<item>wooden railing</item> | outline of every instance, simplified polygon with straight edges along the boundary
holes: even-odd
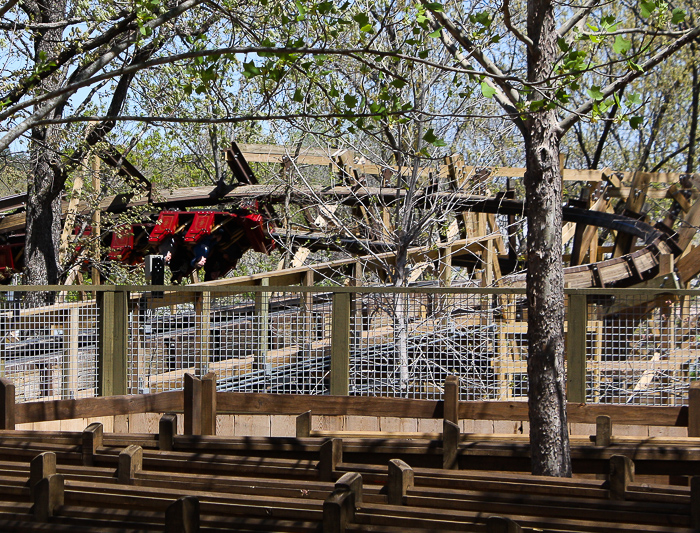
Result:
[[[358,311],[354,303],[357,296],[369,293],[387,294],[430,295],[446,299],[462,295],[474,295],[478,297],[524,299],[523,289],[435,288],[426,287],[410,288],[275,286],[275,273],[268,273],[263,276],[253,276],[247,281],[258,285],[238,286],[200,285],[179,287],[131,286],[74,287],[71,291],[93,291],[95,302],[77,302],[17,311],[16,321],[32,321],[43,315],[60,326],[61,320],[75,320],[72,313],[60,309],[86,305],[97,305],[99,346],[96,396],[123,396],[129,391],[127,364],[129,360],[129,313],[142,304],[151,309],[193,302],[201,317],[197,322],[199,329],[198,337],[202,360],[196,373],[200,376],[207,372],[210,338],[206,333],[208,321],[204,315],[209,306],[202,303],[218,296],[245,293],[252,294],[255,301],[255,314],[261,325],[257,330],[261,340],[256,348],[265,356],[268,328],[264,324],[271,293],[289,293],[307,295],[322,293],[331,294],[330,335],[327,340],[330,357],[330,394],[336,396],[348,395],[351,339],[356,332],[351,331],[351,317]],[[615,296],[621,309],[626,307],[641,313],[668,305],[682,306],[698,295],[696,290],[652,289],[567,289],[568,307],[567,335],[568,399],[573,404],[585,404],[587,395],[587,372],[591,373],[591,354],[587,352],[587,345],[596,334],[600,336],[601,320],[589,322],[588,313],[589,298]],[[686,387],[692,377],[689,365],[700,358],[697,346],[688,346],[688,325],[664,318],[664,336],[680,339],[678,345],[685,343],[682,356],[677,356],[679,372],[683,372],[682,381]],[[71,337],[65,345],[70,348],[78,346],[78,326],[65,325]],[[525,331],[526,323],[521,319],[501,317],[497,320],[511,320],[512,331]],[[141,297],[163,290],[163,298]],[[66,287],[40,287],[41,290],[65,291]],[[37,287],[12,287],[16,291],[37,290]],[[689,313],[682,316],[689,321],[693,317]],[[662,354],[658,360],[668,360],[668,356]],[[524,408],[513,403],[515,410]],[[71,394],[62,394],[67,399]],[[68,353],[69,358],[76,354]]]

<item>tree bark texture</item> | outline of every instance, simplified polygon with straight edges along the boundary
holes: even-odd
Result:
[[[526,193],[528,229],[527,233],[528,255],[527,284],[528,312],[528,366],[531,457],[533,475],[571,476],[571,466],[566,411],[566,381],[564,363],[564,330],[563,266],[561,261],[562,195],[562,183],[559,159],[560,133],[555,110],[541,109],[529,114],[525,122],[526,171],[524,181]],[[557,52],[557,36],[552,3],[548,0],[529,0],[528,5],[528,35],[533,42],[528,51],[528,79],[535,89],[532,100],[541,100],[544,95],[537,90],[548,91],[544,84],[551,75]]]
[[[32,170],[28,182],[28,195],[26,225],[25,262],[25,283],[35,285],[57,284],[59,277],[58,250],[61,228],[61,206],[60,189],[56,185],[61,179],[61,165],[59,149],[58,150],[60,130],[58,126],[34,127],[31,137],[30,151]],[[66,0],[30,0],[21,4],[26,13],[37,22],[52,23],[65,19]],[[54,56],[60,50],[63,33],[62,27],[36,32],[34,40],[34,62],[38,64]],[[41,91],[49,92],[56,89],[61,84],[61,73],[56,73],[42,82]],[[37,305],[50,302],[52,296],[45,294],[34,294],[34,300]],[[50,115],[60,114],[60,111],[53,111]]]

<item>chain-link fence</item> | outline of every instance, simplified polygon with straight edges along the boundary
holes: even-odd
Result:
[[[0,292],[1,372],[15,383],[19,401],[81,397],[105,394],[157,392],[181,388],[185,373],[216,373],[220,391],[364,395],[440,399],[445,378],[451,374],[459,375],[461,400],[527,400],[527,307],[523,291],[499,289],[442,289],[420,288],[397,290],[377,288],[309,289],[255,287],[230,289],[173,288],[161,296],[141,289],[123,287],[91,291],[55,292],[41,306],[28,291]],[[580,401],[591,403],[658,405],[686,405],[688,386],[700,370],[700,308],[695,291],[619,290],[567,291],[566,350],[570,381],[569,398],[577,394],[570,384],[580,382]],[[334,293],[351,293],[352,298],[334,300]],[[342,327],[338,317],[349,317],[347,328]]]

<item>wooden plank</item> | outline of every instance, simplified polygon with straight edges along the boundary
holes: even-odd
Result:
[[[183,390],[163,392],[155,394],[131,395],[80,399],[76,400],[58,400],[17,404],[16,409],[16,423],[24,423],[115,415],[123,415],[139,413],[159,413],[171,411],[183,411]]]

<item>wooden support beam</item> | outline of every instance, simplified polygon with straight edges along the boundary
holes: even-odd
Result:
[[[165,518],[165,531],[168,533],[195,533],[199,531],[200,525],[200,508],[199,499],[194,496],[187,496],[179,498],[166,509]]]
[[[609,481],[610,499],[617,500],[625,500],[625,494],[630,483],[634,481],[634,463],[629,457],[622,455],[613,455],[610,459]]]
[[[414,472],[408,464],[399,459],[391,459],[388,464],[387,496],[389,505],[404,505],[403,499],[409,489],[413,488],[414,484]]]
[[[459,423],[459,380],[457,376],[453,375],[448,375],[444,385],[444,392],[443,396],[444,406],[444,420],[457,424]]]
[[[296,417],[296,437],[299,438],[310,437],[311,428],[312,414],[310,410],[309,410]]]
[[[143,450],[140,446],[134,445],[130,445],[119,453],[118,460],[117,478],[120,484],[134,484],[135,474],[141,471],[143,466]]]
[[[596,426],[595,445],[605,447],[610,446],[612,434],[612,424],[611,417],[605,415],[601,415],[596,418]]]
[[[29,480],[30,494],[30,498],[33,503],[36,502],[36,487],[41,480],[57,473],[56,466],[56,454],[53,452],[43,452],[32,459],[30,463],[30,475]]]
[[[15,429],[15,386],[9,379],[2,377],[4,378],[0,378],[0,429],[8,430]]]
[[[31,511],[35,521],[46,522],[54,515],[57,508],[63,505],[65,500],[64,481],[63,475],[58,474],[54,474],[41,479],[37,484],[35,490],[35,501]]]
[[[202,396],[201,407],[201,427],[202,435],[216,435],[217,403],[216,404],[217,382],[216,374],[212,372],[208,372],[201,380],[201,392]]]
[[[92,466],[94,462],[94,456],[96,455],[98,448],[102,447],[103,443],[103,425],[97,421],[87,426],[82,435],[82,464],[85,466]]]
[[[166,413],[161,416],[159,422],[158,445],[159,450],[166,451],[171,451],[173,448],[174,438],[177,434],[177,416],[173,413]]]
[[[332,481],[334,472],[341,461],[342,463],[343,449],[342,439],[336,438],[332,438],[323,443],[320,450],[320,459],[318,465],[319,475],[319,479],[323,481]]]
[[[443,425],[443,469],[458,469],[458,447],[460,439],[460,429],[458,425],[445,419]]]
[[[184,435],[202,435],[202,421],[201,417],[202,411],[202,381],[190,373],[186,373],[184,377]]]

